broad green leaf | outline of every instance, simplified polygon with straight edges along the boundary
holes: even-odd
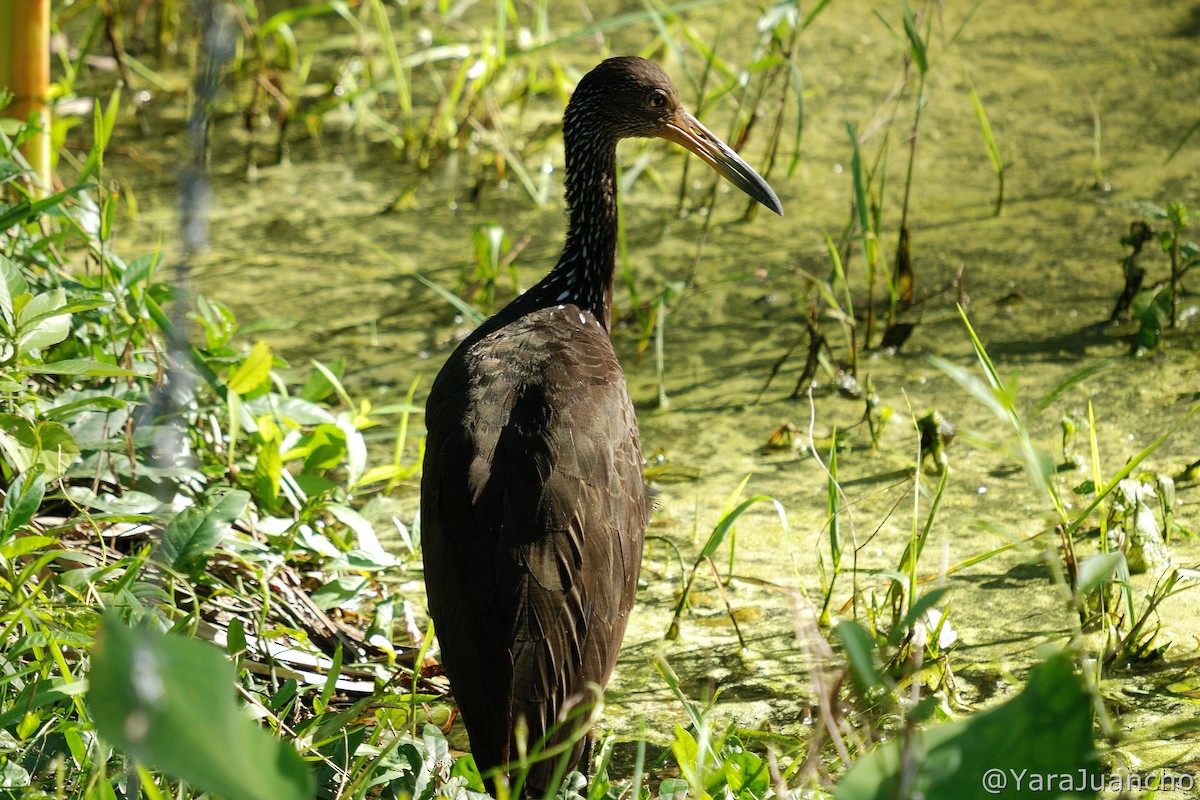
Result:
[[[384,549],[380,543],[373,527],[369,521],[356,511],[347,506],[331,502],[327,507],[332,516],[353,531],[358,545],[357,549],[380,564],[391,565],[395,563],[395,557]]]
[[[355,597],[362,589],[366,588],[369,582],[366,577],[359,575],[350,575],[336,578],[310,594],[319,608],[326,610],[342,605]]]
[[[111,411],[126,408],[130,403],[123,399],[109,395],[99,395],[70,401],[54,407],[45,409],[44,414],[48,419],[57,420],[71,417],[84,410],[96,410]]]
[[[688,800],[689,796],[689,785],[687,781],[681,778],[667,778],[662,781],[659,787],[658,797],[662,800]]]
[[[347,453],[346,436],[343,430],[335,424],[323,424],[318,426],[296,447],[283,454],[284,462],[299,458],[304,458],[303,471],[315,473],[338,466]]]
[[[1093,702],[1074,673],[1069,653],[1058,653],[1032,671],[1023,692],[1003,704],[960,721],[934,725],[912,733],[903,732],[855,761],[835,789],[834,800],[883,800],[897,796],[903,781],[910,796],[933,800],[963,800],[1001,796],[1005,798],[1092,797],[1095,793],[1086,788],[1099,778],[1093,735]],[[1054,785],[1035,787],[1033,780],[1055,778]],[[1075,791],[1056,781],[1060,776],[1083,790]],[[989,788],[1002,790],[993,794]]]
[[[226,649],[229,654],[235,657],[246,652],[248,648],[248,643],[244,629],[244,625],[239,617],[234,617],[230,621],[227,633]]]
[[[34,202],[27,200],[22,200],[12,205],[0,212],[0,230],[5,230],[17,224],[21,224],[40,215],[42,212],[60,205],[63,200],[75,194],[81,193],[93,188],[96,184],[86,183],[80,183],[69,188]]]
[[[26,373],[64,375],[79,377],[145,377],[154,374],[154,368],[148,364],[142,365],[141,371],[130,370],[113,364],[86,359],[65,359],[55,362],[32,365],[22,368]]]
[[[336,391],[338,382],[344,370],[344,362],[339,360],[331,368],[322,364],[311,372],[305,383],[296,396],[305,400],[313,402],[321,401]]]
[[[475,792],[484,793],[486,789],[477,765],[472,755],[469,753],[454,760],[450,773],[451,778],[460,777],[466,781],[467,788]]]
[[[120,276],[118,287],[123,290],[148,281],[162,261],[162,253],[155,252],[133,259],[124,269]]]
[[[158,553],[159,561],[175,569],[186,571],[190,564],[218,545],[228,533],[234,521],[244,512],[250,501],[250,496],[246,491],[225,489],[213,492],[206,498],[202,506],[193,506],[182,511],[173,518],[164,531]]]
[[[6,256],[0,253],[0,311],[8,323],[12,324],[14,315],[14,299],[28,291],[28,286],[17,264]]]
[[[283,471],[283,463],[277,439],[272,438],[264,443],[258,448],[253,475],[256,494],[260,501],[269,509],[274,509],[278,500],[280,487]],[[260,422],[260,432],[265,429],[268,418],[263,418]]]
[[[45,468],[47,480],[53,480],[61,477],[78,456],[81,450],[68,429],[59,422],[35,421],[9,414],[0,414],[0,448],[17,471],[25,471],[38,464]]]
[[[329,539],[313,530],[308,524],[301,524],[294,530],[294,541],[296,545],[322,556],[333,559],[340,558],[341,552]],[[359,570],[359,565],[348,565],[344,567],[333,566],[332,564],[326,564],[326,570],[333,571],[342,568],[351,571]]]
[[[93,310],[99,308],[111,307],[113,303],[111,300],[99,298],[69,301],[62,305],[57,307],[50,311],[43,314],[46,317],[61,314],[71,314],[83,311]]]
[[[357,549],[344,553],[340,553],[325,564],[325,569],[332,571],[351,571],[360,572],[386,570],[395,566],[395,558],[390,556],[385,561],[380,561],[373,555]]]
[[[304,494],[311,498],[330,493],[337,489],[340,484],[325,477],[308,473],[304,473],[294,476],[294,484],[301,489]]]
[[[22,332],[18,338],[18,348],[22,353],[34,350],[40,350],[63,341],[70,334],[70,322],[68,316],[55,316],[43,320],[32,328]]]
[[[0,186],[8,182],[14,177],[23,173],[23,169],[18,164],[7,158],[0,158]]]
[[[1125,560],[1124,554],[1118,551],[1104,553],[1097,553],[1087,557],[1080,561],[1076,582],[1076,590],[1081,597],[1088,597],[1111,579]]]
[[[681,725],[676,722],[674,739],[670,745],[670,749],[680,767],[686,772],[690,770],[695,766],[699,756],[699,745],[693,736]]]
[[[31,775],[15,760],[6,759],[0,766],[0,785],[10,792],[13,797],[21,796],[24,794],[15,790],[24,787],[29,787],[31,783]]]
[[[9,560],[35,552],[47,546],[55,544],[58,540],[52,537],[31,535],[18,537],[0,547],[0,557]]]
[[[848,657],[851,679],[861,699],[868,699],[877,688],[882,687],[882,679],[875,663],[875,648],[869,633],[858,623],[851,621],[845,621],[838,624],[835,629],[842,641]]]
[[[396,480],[403,480],[415,473],[419,465],[406,467],[386,464],[369,468],[362,476],[359,481],[359,486],[368,486],[374,483]]]
[[[17,343],[19,351],[26,351],[48,347],[64,340],[70,334],[70,319],[62,309],[65,304],[65,290],[57,289],[50,292],[36,295],[19,311],[16,324],[18,329]]]
[[[106,513],[136,517],[152,514],[162,506],[162,502],[151,495],[135,490],[127,490],[118,496],[107,494],[101,496],[93,492],[89,486],[71,486],[66,488],[66,494],[76,504]]]
[[[897,644],[902,636],[910,631],[923,614],[941,600],[943,596],[949,592],[949,587],[940,587],[930,591],[915,602],[909,610],[902,624],[891,632],[890,639],[893,644]]]
[[[31,736],[41,727],[42,717],[39,713],[27,713],[17,726],[15,732],[18,739],[25,740]]]
[[[7,728],[19,720],[27,713],[35,709],[58,703],[65,699],[83,694],[88,690],[86,682],[76,679],[69,681],[61,677],[52,677],[26,684],[26,688],[14,700],[11,707],[5,708],[0,715],[0,728]]]
[[[133,758],[203,791],[231,800],[310,800],[313,796],[313,780],[303,760],[290,745],[276,739],[245,716],[235,701],[235,671],[230,663],[214,645],[162,633],[145,626],[130,630],[110,615],[103,622],[93,654],[87,702],[100,736]]]
[[[753,798],[765,797],[770,786],[770,778],[766,763],[759,756],[747,751],[732,753],[723,763],[723,776],[727,785],[735,794]]]
[[[333,424],[336,420],[336,416],[326,408],[297,396],[283,397],[274,393],[267,393],[246,402],[245,407],[257,417],[272,415],[282,421],[305,427],[326,423]]]
[[[0,540],[5,539],[29,523],[40,506],[44,497],[45,489],[45,479],[40,468],[35,467],[20,474],[8,489],[3,506],[3,518],[0,522]]]
[[[240,395],[247,394],[257,389],[269,380],[271,367],[273,362],[270,346],[264,342],[258,341],[253,347],[247,357],[229,380],[227,384],[227,389]]]
[[[396,605],[399,598],[388,595],[374,604],[375,613],[366,633],[366,639],[369,644],[389,652],[393,650],[392,637],[395,627],[395,617]]]
[[[361,432],[355,428],[347,415],[339,415],[337,425],[344,432],[346,447],[346,467],[347,471],[346,482],[351,487],[356,486],[366,468],[367,450],[365,440]]]

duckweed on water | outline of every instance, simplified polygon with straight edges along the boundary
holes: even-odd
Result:
[[[1192,776],[1196,639],[1197,421],[1193,219],[1200,166],[1194,135],[1194,19],[1183,1],[1130,9],[1031,2],[964,9],[883,4],[875,17],[852,5],[770,6],[753,27],[738,4],[699,2],[567,22],[549,4],[299,6],[274,13],[236,2],[248,32],[234,88],[217,110],[251,124],[213,126],[213,247],[197,259],[196,361],[208,366],[184,415],[194,462],[163,467],[148,456],[153,425],[138,418],[166,366],[161,308],[181,296],[160,281],[175,252],[173,171],[182,127],[168,89],[187,82],[125,37],[126,80],[153,99],[137,112],[152,137],[118,126],[99,178],[138,204],[137,216],[74,186],[42,208],[20,190],[20,161],[6,155],[0,232],[6,257],[0,457],[6,488],[0,528],[6,663],[0,769],[9,783],[56,797],[222,790],[103,726],[103,709],[79,700],[100,607],[197,637],[219,621],[246,706],[310,763],[321,797],[463,794],[479,786],[435,677],[395,671],[423,641],[421,576],[396,564],[411,561],[423,393],[449,347],[474,323],[444,295],[496,306],[547,268],[560,244],[557,115],[575,77],[608,51],[650,53],[681,81],[716,130],[725,122],[756,165],[772,163],[790,228],[769,239],[718,194],[692,214],[670,215],[664,197],[702,177],[660,152],[625,149],[622,320],[614,332],[654,467],[657,507],[639,601],[608,699],[595,776],[567,794],[756,797],[805,789],[859,798],[889,791],[961,798],[979,784],[944,763],[1096,774]],[[311,666],[257,665],[268,645],[300,627],[275,599],[293,575],[337,616]],[[98,7],[76,3],[61,21],[71,44],[69,91],[108,96],[93,66],[107,36]],[[1073,748],[1024,743],[984,764],[970,745],[1023,726],[1055,702]],[[926,447],[943,470],[922,458],[918,419],[935,408],[956,427],[952,447]],[[906,335],[885,356],[867,319],[892,312]],[[67,184],[89,143],[81,125],[68,132],[61,171]],[[187,48],[168,3],[150,5],[166,36]],[[130,525],[172,531],[166,558]],[[375,622],[374,651],[338,626]],[[256,143],[271,137],[285,161],[271,166]],[[791,445],[759,452],[777,430],[790,431]],[[140,657],[170,659],[148,633]],[[162,671],[166,697],[188,673]],[[912,304],[905,305],[899,273],[912,273]],[[260,607],[228,616],[252,596],[272,599]],[[169,485],[178,507],[155,499]]]

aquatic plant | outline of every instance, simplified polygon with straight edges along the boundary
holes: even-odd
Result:
[[[1132,339],[1134,352],[1154,349],[1161,345],[1165,329],[1177,327],[1179,319],[1179,307],[1185,296],[1184,277],[1194,268],[1200,265],[1200,245],[1184,238],[1193,218],[1186,203],[1175,201],[1164,207],[1148,202],[1140,204],[1143,219],[1132,222],[1129,235],[1121,239],[1121,244],[1131,248],[1131,252],[1120,259],[1125,284],[1109,318],[1114,321],[1128,317],[1138,322],[1138,328]],[[1150,241],[1157,241],[1167,258],[1169,269],[1167,278],[1144,287],[1147,269],[1138,263],[1144,248]]]
[[[791,535],[785,510],[779,501],[767,495],[756,495],[739,502],[741,495],[752,476],[747,475],[727,500],[723,513],[691,566],[674,610],[672,619],[664,636],[668,640],[679,637],[679,625],[683,613],[689,604],[689,597],[696,574],[702,564],[706,563],[711,567],[719,589],[722,581],[719,571],[713,558],[721,546],[728,541],[728,572],[725,581],[732,578],[736,554],[736,521],[755,504],[769,503],[773,506],[786,537],[790,540]],[[745,645],[733,613],[725,600],[730,619],[743,649]]]
[[[760,401],[774,379],[802,344],[806,345],[804,364],[789,398],[799,399],[816,387],[819,372],[831,384],[852,395],[860,393],[857,384],[859,348],[858,324],[850,285],[846,275],[841,253],[827,233],[825,242],[830,264],[830,271],[827,279],[821,280],[813,276],[805,275],[811,290],[815,291],[821,305],[815,299],[809,302],[804,331],[773,364],[755,401]],[[822,318],[834,320],[841,333],[844,343],[844,357],[838,358],[818,322]],[[868,299],[867,324],[873,319],[872,302]],[[868,236],[865,241],[873,241],[873,236]],[[876,248],[866,248],[871,252],[877,252]]]
[[[909,214],[917,178],[916,164],[923,114],[930,101],[927,90],[929,75],[936,61],[933,54],[935,21],[942,22],[940,7],[927,3],[915,10],[906,0],[899,5],[900,24],[893,24],[879,11],[874,13],[900,45],[901,66],[897,84],[873,114],[882,121],[872,123],[864,134],[853,120],[846,123],[851,149],[848,168],[851,181],[850,213],[836,246],[826,237],[834,272],[826,284],[816,283],[822,304],[809,304],[808,319],[827,318],[834,320],[847,338],[846,356],[841,361],[852,383],[858,379],[859,352],[875,348],[893,353],[899,350],[912,334],[916,323],[900,320],[901,311],[917,302]],[[892,268],[888,270],[883,247],[891,139],[904,95],[912,95],[912,123],[903,139],[908,145],[901,192],[896,249]],[[994,212],[998,216],[1003,206],[1005,163],[984,108],[968,77],[968,92],[999,187]],[[808,357],[792,397],[797,398],[816,373],[817,355],[827,344],[825,337],[810,321],[807,329]],[[858,304],[857,319],[848,278],[855,248],[861,251],[866,300]],[[941,39],[938,59],[953,46],[980,6],[979,2],[966,11],[956,28]],[[802,335],[773,365],[766,381],[768,385],[804,339]],[[877,298],[882,283],[886,313],[882,333],[877,333],[879,312]],[[872,157],[865,151],[871,139],[880,141]]]
[[[1074,491],[1088,500],[1081,509],[1068,506],[1055,479],[1057,472],[1049,453],[1037,446],[1018,408],[1014,383],[1002,380],[964,313],[963,319],[985,377],[983,382],[957,365],[935,358],[931,360],[1008,424],[1012,451],[1032,483],[1046,499],[1058,521],[1032,536],[1020,539],[949,568],[948,573],[1050,535],[1058,540],[1058,560],[1050,571],[1058,589],[1076,611],[1074,641],[1084,642],[1083,628],[1101,628],[1105,633],[1100,652],[1079,651],[1078,658],[1088,657],[1087,668],[1081,671],[1095,695],[1105,666],[1159,657],[1167,645],[1157,641],[1153,624],[1162,601],[1180,591],[1200,586],[1200,575],[1195,570],[1174,568],[1160,557],[1150,557],[1160,574],[1151,590],[1145,594],[1140,609],[1135,606],[1135,589],[1130,578],[1130,542],[1154,538],[1148,528],[1160,529],[1151,507],[1141,504],[1146,492],[1133,477],[1140,464],[1200,413],[1200,404],[1195,406],[1109,476],[1102,470],[1094,415],[1089,402],[1088,423],[1091,438],[1090,465],[1091,478]],[[1104,367],[1091,365],[1068,376],[1032,409],[1034,416],[1043,411],[1068,388],[1094,375]],[[1097,552],[1081,556],[1079,537],[1093,523],[1099,531]],[[1110,527],[1138,530],[1135,536],[1113,536]],[[1162,527],[1169,526],[1169,506],[1159,506]],[[1147,547],[1162,547],[1160,537]],[[1136,557],[1145,563],[1145,552]]]
[[[503,271],[507,269],[512,285],[512,293],[519,294],[521,289],[514,262],[528,240],[528,235],[514,246],[502,226],[493,221],[474,225],[471,232],[473,272],[468,271],[468,265],[464,267],[460,279],[461,285],[457,293],[461,296],[469,295],[471,304],[486,314],[494,313],[496,306],[496,285]]]

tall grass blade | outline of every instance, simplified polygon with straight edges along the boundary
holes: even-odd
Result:
[[[791,535],[786,512],[781,502],[768,495],[756,495],[742,502],[731,510],[727,502],[726,511],[718,522],[691,568],[686,582],[674,610],[672,621],[664,638],[669,639],[678,638],[679,624],[683,611],[687,606],[691,587],[700,565],[712,557],[730,534],[738,518],[754,505],[765,502],[772,504],[778,516],[786,538],[791,544]],[[731,501],[739,495],[751,476],[747,475],[730,499]],[[731,538],[729,568],[732,575],[734,543]],[[793,549],[789,545],[789,553]]]
[[[408,273],[416,281],[432,291],[448,303],[467,319],[477,324],[482,323],[485,317],[462,298],[416,271]]]
[[[790,62],[788,66],[792,94],[795,98],[797,106],[796,115],[796,127],[793,139],[793,153],[786,172],[789,178],[793,176],[800,163],[802,154],[802,138],[805,122],[805,102],[804,98],[805,86],[802,71],[798,63]]]
[[[1172,160],[1182,149],[1190,139],[1200,128],[1200,116],[1184,134],[1168,156],[1164,162],[1164,165]]]
[[[801,30],[805,30],[814,22],[818,15],[830,5],[831,0],[820,0],[808,13],[804,18],[801,24]]]
[[[558,48],[585,39],[594,39],[598,35],[644,23],[652,19],[652,14],[643,10],[619,14],[597,21],[551,39],[546,39],[531,45],[523,50],[523,54],[531,54],[541,50]],[[666,16],[676,16],[707,7],[726,4],[729,0],[688,0],[659,8],[656,13]]]
[[[901,557],[898,571],[910,581],[910,590],[915,589],[916,581],[915,576],[922,552],[931,530],[945,492],[950,470],[944,469],[941,473],[940,479],[924,524],[918,535],[911,539]]]
[[[946,48],[948,49],[953,45],[982,5],[985,0],[977,0],[971,8],[964,16],[958,26],[946,40]]]
[[[1064,533],[1069,536],[1075,532],[1088,518],[1092,511],[1096,509],[1105,498],[1115,490],[1119,483],[1131,474],[1143,461],[1200,412],[1200,402],[1191,408],[1186,415],[1169,427],[1165,432],[1127,461],[1117,473],[1102,488],[1098,487],[1094,498],[1066,527]]]
[[[827,466],[826,496],[827,502],[827,525],[829,533],[829,542],[831,569],[827,574],[824,568],[824,560],[818,556],[818,561],[822,578],[823,601],[819,617],[820,624],[828,626],[831,622],[829,609],[835,584],[840,571],[842,550],[841,539],[841,502],[842,492],[837,480],[837,436],[835,427],[830,447],[829,462]]]
[[[407,78],[402,65],[389,19],[382,0],[370,0],[371,12],[387,58],[394,82],[401,111],[406,118],[410,117],[412,113],[412,100]]]
[[[1002,213],[1005,185],[1005,163],[997,145],[988,116],[975,88],[968,74],[966,78],[970,98],[984,139],[987,152],[998,181],[997,195],[993,215],[998,216]]]
[[[928,67],[927,44],[918,29],[914,13],[906,0],[903,5],[903,23],[905,32],[910,44],[910,51],[914,63],[922,74],[927,73]]]
[[[1054,479],[1055,467],[1048,455],[1034,446],[1027,429],[1015,407],[1014,389],[1003,383],[984,347],[970,323],[964,310],[959,307],[959,313],[966,327],[978,360],[983,369],[987,381],[986,385],[973,375],[960,367],[933,356],[929,360],[945,372],[965,389],[988,405],[1000,418],[1008,422],[1016,436],[1018,453],[1024,468],[1034,485],[1045,493],[1061,520],[1065,521],[1068,516]]]
[[[667,313],[667,304],[664,292],[657,300],[658,306],[655,323],[655,366],[658,388],[657,402],[659,410],[665,410],[669,408],[670,403],[665,384],[665,324]]]
[[[1116,361],[1102,361],[1095,364],[1088,365],[1073,372],[1057,384],[1044,396],[1036,403],[1030,414],[1030,419],[1034,419],[1038,416],[1063,395],[1072,388],[1093,376],[1113,366]]]

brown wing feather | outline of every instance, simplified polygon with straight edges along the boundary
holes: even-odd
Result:
[[[527,718],[531,745],[553,726],[566,705],[586,698],[588,683],[604,685],[611,673],[633,600],[648,512],[635,416],[607,333],[589,316],[581,324],[578,309],[569,306],[538,311],[505,326],[481,331],[453,355],[432,389],[427,410],[428,433],[422,503],[422,537],[430,605],[454,691],[469,732],[477,762],[483,770],[511,761],[511,725],[518,714]]]

